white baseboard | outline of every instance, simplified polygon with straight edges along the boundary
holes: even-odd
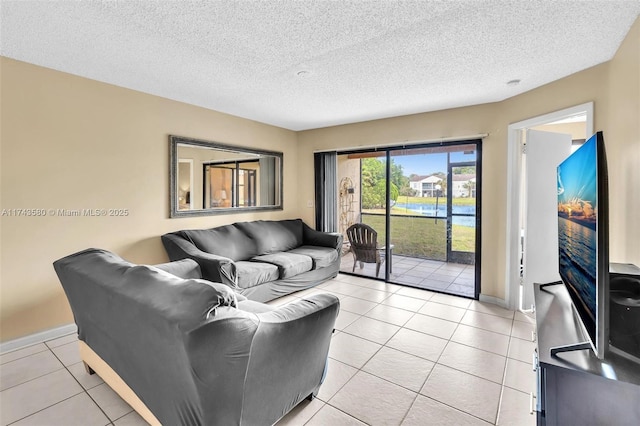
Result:
[[[50,340],[70,334],[77,333],[77,325],[74,323],[52,329],[40,332],[13,340],[0,343],[0,354],[2,354]]]
[[[498,297],[483,295],[485,294],[480,294],[479,297],[479,301],[494,304],[503,308],[508,309],[508,305],[504,299],[496,298]]]

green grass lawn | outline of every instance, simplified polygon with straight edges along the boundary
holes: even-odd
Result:
[[[446,220],[440,220],[436,222],[433,218],[411,217],[393,212],[391,219],[391,240],[394,245],[394,254],[436,260],[446,261]],[[475,228],[458,225],[453,225],[453,237],[452,249],[456,251],[464,251],[473,252],[475,248]],[[380,245],[384,245],[385,239],[385,214],[364,214],[362,216],[362,222],[374,228],[378,233],[378,241]]]

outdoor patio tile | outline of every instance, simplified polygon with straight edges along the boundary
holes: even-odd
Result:
[[[420,276],[412,276],[404,274],[400,276],[399,276],[395,281],[402,284],[417,284],[423,281],[424,277]]]
[[[450,284],[454,281],[456,276],[453,276],[440,274],[436,272],[428,276],[428,280],[433,281],[438,281],[445,282]]]
[[[415,268],[408,270],[403,274],[403,277],[408,277],[406,276],[413,277],[419,277],[423,279],[427,275],[424,270],[419,270]]]
[[[465,296],[468,297],[473,297],[475,291],[474,287],[465,285],[451,284],[444,291],[453,295]]]
[[[441,267],[434,272],[435,275],[439,275],[453,277],[458,277],[463,269],[446,269],[445,267]]]
[[[428,278],[424,280],[419,284],[422,288],[423,287],[437,291],[442,291],[449,287],[452,284],[449,282],[433,280],[429,278]]]
[[[465,270],[467,266],[468,265],[462,264],[450,263],[446,263],[440,267],[439,270],[443,270],[454,271],[460,272]]]
[[[422,264],[418,265],[413,269],[422,271],[426,273],[431,273],[435,272],[438,268],[436,266],[430,265],[429,265]]]
[[[473,276],[468,278],[460,276],[456,277],[456,278],[453,282],[454,284],[467,285],[473,286],[475,284],[475,280]]]

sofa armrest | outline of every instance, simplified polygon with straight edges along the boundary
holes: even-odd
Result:
[[[238,308],[222,308],[199,327],[189,332],[185,341],[192,374],[197,378],[196,385],[203,401],[202,424],[274,424],[292,407],[312,393],[317,393],[325,369],[331,337],[339,307],[339,298],[328,294],[320,294],[290,303],[267,312],[255,313]]]
[[[225,284],[233,288],[237,288],[237,271],[235,263],[232,259],[226,257],[204,252],[198,248],[192,243],[179,236],[172,234],[166,234],[161,237],[164,246],[171,261],[179,260],[187,258],[192,259],[198,263],[200,267],[203,279],[211,281]]]
[[[278,307],[273,311],[257,314],[259,323],[251,348],[251,354],[246,378],[244,408],[246,413],[261,413],[270,421],[275,421],[286,413],[280,412],[270,412],[278,407],[290,407],[301,399],[318,392],[327,362],[329,347],[339,308],[339,299],[331,294],[319,294]],[[257,418],[242,418],[248,424],[258,424],[261,420]],[[273,400],[268,404],[263,403],[266,395]]]
[[[340,250],[342,246],[343,240],[343,236],[339,233],[335,233],[323,232],[315,230],[304,223],[303,224],[303,244],[308,245],[334,248]]]

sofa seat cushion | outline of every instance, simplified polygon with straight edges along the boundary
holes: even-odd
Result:
[[[338,252],[335,248],[324,247],[305,245],[286,252],[291,253],[304,255],[310,257],[313,261],[313,270],[329,266],[338,259]]]
[[[266,263],[276,265],[279,270],[280,278],[283,279],[287,278],[312,270],[313,264],[312,259],[308,256],[300,254],[284,252],[263,255],[255,257],[251,260],[257,263]]]
[[[279,269],[275,264],[246,261],[235,262],[238,280],[238,287],[243,288],[248,288],[268,282],[276,280],[279,278]]]

